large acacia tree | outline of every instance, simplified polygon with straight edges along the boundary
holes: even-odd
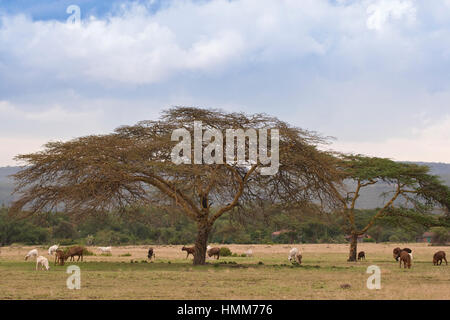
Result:
[[[31,214],[50,210],[63,209],[74,215],[87,215],[92,213],[126,208],[133,205],[152,204],[175,207],[197,223],[198,233],[195,245],[194,264],[204,264],[208,236],[215,221],[226,212],[256,204],[270,202],[306,206],[321,207],[331,204],[335,198],[334,183],[339,183],[340,176],[337,170],[333,156],[316,148],[326,140],[314,133],[294,127],[273,117],[262,114],[247,115],[243,113],[228,113],[218,110],[181,107],[175,107],[164,112],[158,121],[143,121],[135,125],[120,127],[110,134],[81,137],[65,142],[48,142],[43,151],[31,154],[20,155],[15,158],[25,162],[25,167],[15,177],[17,185],[15,191],[20,197],[13,205],[12,212],[27,212]],[[273,175],[261,175],[261,169],[268,166],[258,161],[249,163],[244,166],[227,162],[225,152],[221,155],[215,149],[211,154],[216,157],[223,157],[223,163],[176,164],[172,161],[171,152],[180,141],[172,141],[172,133],[177,129],[185,129],[194,137],[194,121],[202,121],[202,130],[214,129],[224,132],[223,144],[227,144],[225,129],[277,129],[279,133],[279,171]],[[215,139],[208,137],[202,147],[206,146]],[[245,139],[247,159],[250,139]],[[266,148],[271,149],[270,138]],[[194,147],[190,159],[194,159]]]
[[[450,188],[444,184],[438,177],[429,173],[429,167],[410,163],[395,162],[389,159],[370,157],[359,155],[341,155],[338,166],[343,174],[346,188],[335,191],[341,203],[341,213],[345,219],[347,232],[351,235],[350,248],[348,261],[356,261],[357,255],[357,238],[368,231],[378,219],[389,216],[400,216],[419,223],[427,227],[438,226],[450,226],[449,212],[450,206]],[[364,227],[358,228],[355,219],[355,209],[364,190],[376,185],[385,192],[378,194],[383,202],[382,206],[378,209]],[[440,209],[445,213],[442,215],[430,214],[433,210]],[[376,193],[374,188],[371,193]]]

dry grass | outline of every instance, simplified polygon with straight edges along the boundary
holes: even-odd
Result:
[[[113,247],[112,256],[102,256],[96,247],[89,247],[98,255],[85,257],[85,262],[75,263],[81,267],[81,290],[69,290],[66,286],[66,268],[70,263],[65,266],[54,266],[52,257],[50,271],[35,271],[35,262],[24,261],[24,256],[32,247],[3,247],[0,256],[0,299],[7,299],[450,299],[450,270],[448,266],[433,266],[432,259],[433,253],[439,250],[450,251],[444,247],[430,247],[425,244],[360,244],[358,249],[366,252],[366,262],[347,263],[348,245],[329,244],[295,245],[303,253],[303,262],[301,267],[294,267],[286,260],[291,245],[227,245],[232,251],[240,254],[251,248],[254,254],[253,258],[233,257],[221,257],[220,262],[228,261],[233,263],[216,265],[217,260],[207,260],[209,265],[192,267],[192,257],[185,259],[185,252],[181,252],[181,246],[153,246],[157,259],[151,263],[144,263],[147,259],[147,246],[135,246]],[[397,246],[412,248],[414,257],[412,269],[401,269],[392,257],[392,249]],[[366,288],[366,281],[369,276],[365,271],[369,265],[377,265],[382,269],[381,290],[370,290]],[[46,248],[38,248],[40,255],[48,256]],[[344,284],[349,284],[350,288],[340,288]],[[131,259],[139,263],[130,263]],[[122,256],[128,253],[132,256]]]

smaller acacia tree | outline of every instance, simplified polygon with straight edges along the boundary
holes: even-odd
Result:
[[[345,219],[347,232],[351,235],[350,249],[348,261],[356,261],[357,255],[357,239],[371,228],[378,219],[390,215],[396,215],[406,217],[427,226],[449,226],[448,214],[450,206],[450,189],[440,181],[439,177],[429,174],[429,167],[410,163],[396,162],[388,159],[355,155],[341,155],[339,166],[345,180],[345,191],[336,191],[341,204],[340,212]],[[381,195],[384,199],[382,207],[377,209],[375,214],[364,227],[358,229],[355,220],[355,210],[362,192],[365,188],[378,184],[391,190]],[[429,215],[430,211],[439,207],[447,214],[436,217]],[[347,190],[353,188],[352,192]]]

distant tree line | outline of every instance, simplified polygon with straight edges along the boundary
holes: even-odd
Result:
[[[175,211],[152,208],[134,208],[125,213],[111,212],[95,215],[79,221],[72,221],[69,215],[62,212],[43,213],[23,219],[8,215],[8,208],[0,208],[0,241],[2,246],[18,243],[29,245],[40,245],[54,243],[66,245],[77,243],[88,245],[170,244],[178,245],[194,243],[196,238],[196,224],[185,216]],[[316,212],[302,212],[294,210],[284,210],[274,207],[240,216],[236,212],[219,218],[207,241],[215,243],[259,244],[282,243],[347,243],[340,216],[324,216]],[[403,217],[386,217],[379,220],[368,233],[375,242],[412,242],[427,229],[422,224],[407,220]],[[357,227],[362,227],[378,212],[374,210],[357,210],[355,215]],[[279,236],[272,236],[273,231],[284,230]]]

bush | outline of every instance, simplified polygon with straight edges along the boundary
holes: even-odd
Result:
[[[232,254],[231,250],[227,247],[221,247],[220,250],[220,256],[226,257],[227,256],[232,256]]]
[[[373,238],[363,238],[363,242],[366,243],[374,243],[377,241]]]

